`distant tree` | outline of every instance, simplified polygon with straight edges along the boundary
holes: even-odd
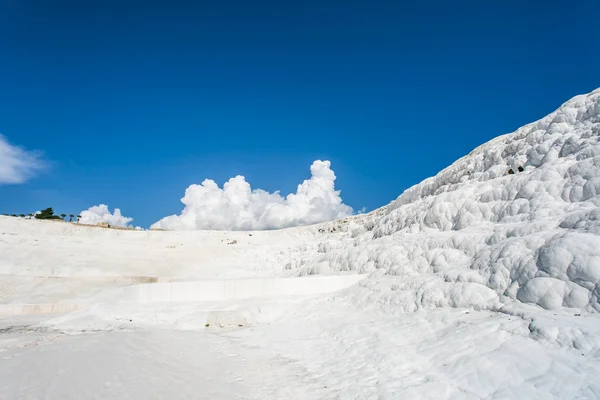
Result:
[[[61,219],[63,219],[64,220],[66,216],[66,214],[62,213],[64,214],[60,214]]]
[[[19,215],[21,218],[25,217],[25,214],[21,214]]]
[[[53,208],[50,207],[41,211],[40,213],[35,214],[35,218],[38,219],[60,219],[60,216],[54,214]]]
[[[71,214],[68,216],[70,217],[69,222],[72,222],[74,216],[75,215]]]
[[[77,215],[77,222],[78,224],[81,218],[81,215]]]
[[[54,212],[52,208],[47,208],[35,215],[36,219],[50,219],[54,214]]]
[[[9,216],[9,214],[7,213],[2,214],[5,216]]]
[[[17,215],[15,214],[11,214],[12,217],[17,217]]]

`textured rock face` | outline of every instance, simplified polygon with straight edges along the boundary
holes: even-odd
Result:
[[[362,294],[407,311],[422,307],[467,306],[494,308],[513,301],[535,303],[545,308],[572,307],[600,310],[600,207],[600,88],[588,94],[575,97],[544,118],[482,145],[434,176],[407,190],[389,205],[384,216],[359,223],[352,238],[338,236],[325,241],[320,247],[324,254],[303,266],[302,273],[321,273],[350,270],[368,272],[380,269],[383,275],[377,279],[388,283],[390,291],[375,290],[375,284]]]

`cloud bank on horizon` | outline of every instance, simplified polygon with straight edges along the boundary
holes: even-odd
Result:
[[[94,225],[98,223],[107,222],[110,226],[125,227],[131,227],[130,222],[133,221],[133,218],[126,217],[121,214],[121,210],[119,208],[115,208],[113,213],[111,213],[107,205],[103,204],[90,207],[89,209],[80,212],[81,217],[78,223]]]
[[[172,215],[164,218],[153,224],[150,228],[172,230],[256,230],[277,229],[295,226],[312,224],[352,215],[353,210],[350,206],[343,204],[339,191],[335,190],[334,184],[336,177],[329,161],[315,160],[310,168],[312,177],[299,185],[296,192],[283,197],[278,192],[270,193],[261,189],[253,189],[243,176],[239,175],[228,180],[221,189],[213,180],[206,179],[200,185],[194,184],[188,187],[181,201],[185,206],[180,215]]]
[[[30,151],[13,145],[9,143],[5,136],[0,134],[0,185],[5,184],[21,184],[31,178],[40,170],[44,167],[46,163],[42,159],[39,153]]]

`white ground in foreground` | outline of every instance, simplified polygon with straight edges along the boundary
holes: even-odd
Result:
[[[299,289],[296,296],[260,295],[243,299],[220,297],[189,301],[157,296],[153,302],[140,302],[138,284],[150,285],[154,282],[214,281],[222,267],[223,276],[236,283],[255,275],[278,277],[291,274],[282,261],[296,252],[311,251],[310,243],[330,234],[318,233],[319,226],[282,231],[244,233],[196,232],[134,232],[75,226],[64,223],[1,218],[0,223],[0,250],[3,272],[1,292],[4,307],[33,303],[83,304],[86,308],[72,313],[35,315],[6,315],[0,318],[0,399],[128,399],[151,398],[190,399],[412,399],[554,399],[592,399],[600,397],[598,344],[588,339],[600,331],[598,316],[572,309],[547,313],[532,306],[530,316],[523,309],[516,313],[447,308],[394,315],[379,305],[355,304],[355,295],[365,289],[364,284],[328,294],[308,294]],[[581,343],[560,343],[561,334],[566,341],[579,338]],[[556,337],[542,337],[552,331],[556,329]],[[538,327],[532,326],[532,315],[536,315]],[[239,268],[227,268],[237,259]],[[298,276],[297,281],[312,281]]]
[[[264,232],[148,232],[111,230],[58,222],[0,217],[0,399],[323,399],[600,399],[600,89],[587,95],[577,96],[541,120],[486,143],[431,178],[407,190],[391,204],[373,213],[308,227]]]

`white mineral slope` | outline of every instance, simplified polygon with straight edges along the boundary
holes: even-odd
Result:
[[[0,216],[0,303],[50,303],[88,297],[116,285],[127,285],[160,281],[211,279],[224,279],[269,277],[282,275],[287,259],[306,252],[316,252],[317,244],[314,238],[317,234],[301,229],[289,229],[280,231],[246,232],[203,231],[179,232],[116,230],[52,221],[42,221]]]
[[[333,273],[341,271],[378,272],[364,282],[360,304],[382,303],[407,312],[438,307],[471,307],[496,310],[516,302],[536,304],[546,309],[574,308],[584,311],[600,311],[600,88],[588,94],[575,97],[544,118],[484,144],[436,175],[410,188],[388,206],[383,217],[368,220],[348,233],[323,241],[319,246],[322,255],[304,260],[299,274]]]

